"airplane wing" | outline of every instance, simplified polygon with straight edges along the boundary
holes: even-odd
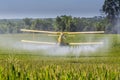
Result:
[[[47,45],[57,45],[57,43],[51,42],[43,42],[37,41],[25,40],[21,40],[21,42],[28,43],[38,44]],[[99,44],[100,45],[101,44],[102,46],[103,42],[82,42],[80,43],[69,43],[70,46],[74,46],[85,45],[95,45]]]
[[[103,31],[88,31],[86,32],[66,32],[64,33],[71,34],[103,34],[105,32]]]
[[[33,32],[38,33],[42,33],[55,34],[59,34],[61,32],[57,32],[47,31],[35,30],[23,29],[21,29],[21,31],[26,32]]]
[[[69,34],[103,34],[105,32],[103,31],[87,31],[85,32],[64,32],[62,33]],[[57,32],[47,31],[35,30],[25,29],[21,29],[21,31],[25,32],[29,32],[42,33],[55,34],[60,34],[62,32]]]
[[[72,46],[79,45],[92,45],[103,44],[103,42],[82,42],[80,43],[69,43],[69,45],[74,45]]]
[[[58,43],[48,42],[43,42],[37,41],[25,40],[21,40],[21,42],[30,43],[37,44],[50,45],[56,45]]]

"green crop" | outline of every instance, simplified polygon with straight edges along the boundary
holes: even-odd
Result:
[[[1,41],[0,48],[0,80],[120,80],[120,43],[118,35],[94,35],[98,37],[96,37],[95,41],[99,38],[108,36],[107,37],[112,41],[110,42],[111,46],[109,49],[109,50],[102,52],[102,53],[98,51],[91,55],[87,56],[81,55],[83,56],[77,56],[79,57],[69,55],[65,56],[57,56],[43,55],[45,54],[41,51],[31,51],[22,49],[18,49],[10,47],[9,45],[7,46],[5,45],[10,44],[11,44],[10,42],[4,43],[6,36],[8,37],[12,37],[15,41],[18,41],[22,38],[26,38],[26,35],[22,36],[21,34],[16,34],[12,35],[1,35],[0,38],[0,43]],[[74,40],[76,39],[72,38],[75,42],[76,41],[82,40],[81,36],[77,35],[76,34],[78,40]],[[70,39],[69,38],[69,42],[73,41]],[[14,42],[14,41],[12,42],[13,44]],[[69,35],[68,38],[70,37]]]
[[[0,80],[35,80],[119,80],[120,78],[120,66],[120,57],[115,57],[117,58],[111,57],[97,57],[99,58],[93,57],[89,57],[71,58],[65,57],[67,58],[61,57],[57,57],[59,58],[53,57],[45,57],[31,56],[27,57],[24,59],[16,58],[14,57],[19,57],[19,55],[15,55],[11,61],[10,60],[10,59],[5,60],[5,59],[0,61],[1,66],[0,67]],[[25,57],[25,55],[23,56]]]

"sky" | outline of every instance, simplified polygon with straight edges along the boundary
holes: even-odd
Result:
[[[4,19],[5,17],[5,19],[18,18],[27,18],[25,17],[32,18],[53,18],[57,16],[64,15],[70,15],[76,17],[88,17],[101,16],[101,14],[100,9],[101,9],[104,2],[104,0],[0,0],[0,19]]]

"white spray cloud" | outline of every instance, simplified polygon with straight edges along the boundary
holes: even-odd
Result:
[[[55,56],[66,56],[70,54],[76,56],[86,55],[85,56],[91,55],[91,53],[95,53],[97,51],[101,49],[104,51],[104,50],[108,50],[105,48],[109,48],[110,44],[109,46],[109,39],[107,38],[106,37],[99,40],[100,42],[104,42],[104,44],[96,45],[87,45],[71,46],[67,46],[51,45],[43,45],[37,44],[25,43],[19,42],[21,41],[14,38],[16,37],[10,37],[6,36],[8,37],[0,37],[2,44],[1,46],[3,46],[7,48],[11,48],[17,50],[27,50],[33,52],[37,51],[39,55],[40,54],[42,53],[40,52],[43,52],[48,55]],[[7,45],[9,46],[4,46]],[[91,42],[91,39],[90,40]]]
[[[17,42],[12,46],[17,49],[22,49],[31,51],[35,52],[33,51],[38,51],[38,54],[42,54],[39,52],[44,51],[45,54],[53,56],[66,56],[70,54],[75,56],[86,55],[84,56],[91,55],[91,53],[95,53],[97,51],[102,48],[103,52],[105,50],[107,50],[109,42],[107,38],[105,38],[100,40],[100,41],[104,43],[103,44],[91,45],[86,45],[72,46],[66,46],[52,45],[45,45],[35,44],[27,43]]]

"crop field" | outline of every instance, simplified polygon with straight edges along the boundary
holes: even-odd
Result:
[[[97,44],[97,47],[92,45],[88,46],[85,45],[77,46],[61,47],[51,47],[50,45],[46,46],[35,44],[24,43],[20,42],[20,40],[25,39],[31,40],[42,41],[57,42],[57,37],[49,36],[49,37],[45,34],[35,34],[33,37],[32,34],[1,34],[0,37],[0,80],[120,80],[120,35],[114,34],[102,34],[90,35],[92,34],[86,35],[87,34],[81,35],[68,35],[66,41],[69,42],[87,42],[102,41],[105,43],[101,46]],[[66,53],[65,49],[66,50],[68,51]]]

